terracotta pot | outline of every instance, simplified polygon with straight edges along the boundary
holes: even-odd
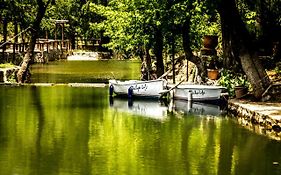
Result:
[[[208,69],[208,78],[212,80],[217,80],[218,79],[219,71],[216,69]]]
[[[203,44],[204,48],[213,49],[215,49],[217,47],[218,43],[218,36],[212,35],[205,35],[203,39]]]
[[[201,50],[201,55],[217,55],[217,51],[215,49],[203,48]]]
[[[235,90],[235,94],[236,98],[240,98],[246,95],[248,91],[246,87],[242,86],[237,86],[233,89]]]

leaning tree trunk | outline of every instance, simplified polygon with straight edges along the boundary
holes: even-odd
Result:
[[[31,27],[31,40],[30,40],[28,48],[23,60],[23,61],[17,74],[17,79],[18,83],[22,83],[26,82],[28,77],[29,71],[29,67],[34,55],[34,50],[37,38],[40,28],[40,24],[45,14],[46,10],[48,6],[52,0],[48,0],[48,2],[46,2],[46,4],[41,0],[37,0],[38,8],[37,15]]]
[[[206,65],[202,59],[194,55],[191,50],[190,37],[189,35],[190,31],[190,18],[187,18],[185,22],[183,23],[182,30],[182,34],[183,46],[185,54],[186,59],[194,63],[198,69],[198,74],[201,78],[203,82],[206,82],[207,80],[207,72]]]
[[[249,31],[247,29],[241,18],[235,3],[235,0],[231,0],[225,1],[221,0],[218,5],[218,9],[221,19],[222,27],[226,28],[230,35],[229,39],[232,44],[233,48],[238,50],[231,50],[238,55],[239,60],[235,61],[241,62],[242,68],[246,75],[253,88],[253,92],[255,97],[259,99],[263,96],[262,95],[270,84],[270,80],[258,58],[257,52],[256,52],[254,44],[254,39],[250,37]],[[221,30],[224,31],[225,29]],[[237,57],[232,57],[235,58]]]
[[[28,47],[25,55],[22,62],[19,70],[17,74],[17,77],[18,83],[22,83],[27,82],[29,77],[28,78],[29,72],[29,67],[32,60],[33,59],[34,51],[35,46],[38,33],[39,27],[39,23],[37,22],[35,22],[32,27],[31,32],[31,39],[28,45]]]

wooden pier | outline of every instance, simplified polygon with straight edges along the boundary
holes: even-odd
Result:
[[[0,52],[3,54],[0,54],[0,62],[4,63],[7,62],[13,62],[14,64],[18,64],[17,60],[21,60],[15,57],[22,57],[25,53],[27,51],[28,45],[29,43],[25,41],[28,40],[27,35],[28,37],[27,33],[31,30],[31,27],[28,27],[19,33],[18,32],[18,25],[16,22],[14,25],[14,36],[9,38],[7,36],[7,28],[4,27],[3,32],[3,38],[4,38],[2,43],[0,43]],[[72,50],[70,41],[69,40],[65,40],[64,33],[64,25],[69,22],[67,21],[69,20],[53,20],[55,24],[55,28],[54,39],[49,39],[47,30],[45,39],[39,38],[36,41],[35,48],[34,50],[35,54],[42,56],[46,55],[46,53],[49,53],[54,52],[62,54],[67,53]],[[62,38],[58,39],[57,34],[58,28],[61,28],[61,37]]]
[[[48,39],[37,39],[37,40],[34,51],[37,52],[47,51],[48,52],[51,50],[60,50],[67,51],[72,50],[72,48],[69,40],[63,40],[65,41],[60,40]],[[1,48],[0,49],[1,52],[16,53],[21,52],[25,52],[28,46],[28,43],[26,42],[22,42],[24,43],[8,43],[7,42],[6,47],[3,51],[3,47]],[[1,42],[0,44],[1,46]]]
[[[37,39],[34,51],[35,55],[34,62],[38,62],[42,63],[58,59],[64,59],[68,56],[67,55],[71,54],[72,50],[71,44],[69,40],[63,40],[65,41],[60,40],[48,39]],[[5,47],[0,48],[0,62],[11,62],[14,64],[19,65],[22,60],[22,58],[26,52],[26,51],[28,47],[28,43],[27,42],[23,42],[21,43],[7,43],[6,42]]]

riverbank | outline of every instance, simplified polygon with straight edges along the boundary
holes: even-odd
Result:
[[[228,101],[228,109],[229,113],[239,124],[248,129],[262,135],[265,135],[272,139],[276,140],[281,141],[281,104],[279,103],[265,102],[254,102],[247,100],[242,100],[232,99]]]
[[[7,86],[41,86],[46,87],[57,86],[61,86],[78,87],[104,87],[108,86],[104,83],[25,83],[21,84],[17,83],[0,83],[0,85]]]

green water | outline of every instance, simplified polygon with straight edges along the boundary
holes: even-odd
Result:
[[[104,82],[108,82],[108,80],[113,78],[125,80],[134,79],[140,79],[140,67],[141,65],[139,61],[130,61],[122,60],[124,61],[116,60],[110,60],[88,61],[67,61],[61,60],[63,61],[50,62],[47,64],[38,64],[32,65],[31,70],[32,78],[31,82],[36,83],[81,83]]]
[[[131,103],[125,100],[119,99],[108,100],[108,88],[77,88],[65,86],[40,87],[22,86],[16,87],[6,86],[0,86],[0,175],[69,175],[108,174],[173,175],[210,175],[214,174],[223,175],[231,174],[236,175],[274,175],[281,174],[281,143],[256,134],[239,126],[230,118],[220,115],[216,116],[196,115],[200,114],[214,114],[221,111],[213,105],[202,109],[200,105],[192,105],[193,110],[185,111],[188,103],[173,103],[173,107],[157,101],[146,101],[136,100]]]

